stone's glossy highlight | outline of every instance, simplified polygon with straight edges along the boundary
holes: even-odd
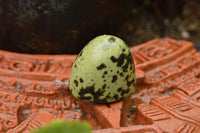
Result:
[[[109,103],[119,101],[119,100],[132,94],[135,90],[135,84],[136,80],[135,75],[135,68],[131,54],[131,53],[124,41],[117,37],[109,35],[103,35],[95,38],[88,43],[82,50],[79,54],[74,63],[72,67],[70,79],[70,83],[69,87],[73,95],[79,99],[90,102],[99,103]]]
[[[28,133],[33,129],[46,124],[56,119],[69,120],[84,120],[88,122],[92,125],[93,133],[145,133],[149,132],[160,133],[200,133],[200,117],[199,113],[200,107],[200,52],[196,52],[192,43],[184,41],[178,41],[167,38],[164,39],[155,39],[146,43],[130,48],[136,62],[136,72],[137,88],[134,94],[125,98],[121,101],[109,104],[111,105],[87,103],[72,96],[69,90],[69,78],[72,65],[77,55],[33,55],[13,53],[0,50],[0,127],[0,132],[15,133]]]

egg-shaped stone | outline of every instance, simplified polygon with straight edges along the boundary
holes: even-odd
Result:
[[[102,35],[95,38],[88,43],[82,50],[77,57],[72,67],[70,78],[69,88],[73,95],[79,99],[90,102],[99,103],[109,103],[117,101],[132,94],[135,90],[136,79],[135,74],[135,68],[130,50],[127,46],[124,41],[117,37],[110,35]]]

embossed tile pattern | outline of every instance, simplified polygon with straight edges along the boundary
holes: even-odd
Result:
[[[200,52],[196,51],[192,43],[185,41],[178,41],[168,38],[162,39],[155,39],[143,44],[130,48],[135,61],[136,68],[137,86],[135,93],[121,101],[107,105],[88,103],[79,100],[73,97],[69,91],[69,78],[72,65],[77,55],[36,55],[22,54],[4,51],[0,50],[0,132],[16,133],[27,132],[42,125],[46,124],[56,119],[71,120],[83,120],[87,121],[92,125],[94,133],[144,133],[148,133],[152,132],[157,133],[200,133]]]

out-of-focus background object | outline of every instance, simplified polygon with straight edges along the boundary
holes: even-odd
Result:
[[[35,0],[0,0],[0,49],[12,51],[16,52],[40,54],[77,54],[87,43],[90,40],[96,36],[103,34],[112,34],[118,36],[127,42],[131,46],[142,43],[157,37],[170,37],[176,39],[188,40],[194,42],[197,49],[200,50],[200,1],[196,0],[158,0],[156,1],[150,0],[91,0]]]

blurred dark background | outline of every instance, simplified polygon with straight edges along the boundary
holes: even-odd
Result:
[[[169,37],[180,40],[186,40],[194,42],[197,49],[200,50],[200,1],[198,0],[0,0],[0,49],[24,53],[43,54],[77,54],[90,40],[99,35],[106,34],[110,34],[118,36],[125,40],[129,46],[137,45],[157,37]]]

